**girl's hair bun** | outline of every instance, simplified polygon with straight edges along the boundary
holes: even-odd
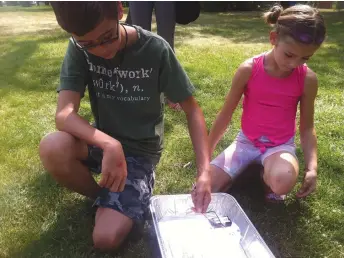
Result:
[[[271,24],[271,25],[276,24],[277,21],[280,15],[283,11],[283,7],[279,5],[274,5],[269,11],[264,14],[264,18],[266,23]]]

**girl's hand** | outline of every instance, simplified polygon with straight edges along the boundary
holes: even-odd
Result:
[[[316,188],[317,175],[317,171],[315,170],[309,170],[305,172],[305,173],[303,181],[302,186],[296,195],[298,198],[302,198],[307,196],[313,192]]]

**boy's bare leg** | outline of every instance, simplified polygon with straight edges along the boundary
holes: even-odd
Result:
[[[55,132],[49,134],[42,139],[40,143],[39,150],[40,157],[44,167],[58,183],[71,190],[78,193],[93,199],[95,199],[101,188],[96,182],[86,166],[83,165],[81,161],[86,159],[88,155],[88,149],[86,143],[65,132]]]
[[[131,230],[133,225],[133,220],[126,216],[112,209],[108,208],[104,208],[100,207],[97,211],[95,219],[95,226],[93,232],[93,240],[95,248],[105,251],[113,250],[118,248],[123,242]]]

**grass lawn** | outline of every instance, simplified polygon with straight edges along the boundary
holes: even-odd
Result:
[[[47,133],[54,130],[54,116],[57,95],[55,91],[59,81],[59,71],[66,48],[68,36],[59,29],[50,7],[0,7],[0,200],[0,257],[150,257],[146,240],[142,239],[130,244],[118,254],[102,254],[92,249],[91,233],[93,224],[91,202],[58,186],[45,172],[38,157],[38,145],[41,138]],[[297,201],[292,194],[288,198],[285,206],[273,206],[264,204],[260,189],[246,184],[236,188],[231,192],[238,200],[260,233],[277,257],[344,257],[344,89],[344,15],[332,12],[324,12],[328,28],[328,37],[325,43],[308,64],[318,75],[320,87],[316,105],[315,123],[318,135],[319,177],[317,192],[305,200]],[[176,37],[176,54],[197,88],[196,96],[203,109],[209,129],[222,105],[233,75],[240,63],[249,57],[270,49],[267,36],[269,29],[257,13],[238,13],[212,14],[202,13],[198,21],[188,26],[177,26]],[[157,171],[155,194],[184,193],[189,191],[195,172],[194,166],[183,168],[184,163],[195,160],[184,116],[180,113],[166,109],[166,135],[165,150]],[[237,109],[233,122],[217,149],[217,153],[223,150],[233,139],[239,129],[241,110]],[[80,106],[83,117],[90,118],[90,109],[86,97]],[[297,149],[299,157],[303,162],[301,150]]]

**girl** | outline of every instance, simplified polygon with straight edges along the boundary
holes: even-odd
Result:
[[[300,103],[300,134],[305,163],[305,175],[301,189],[297,193],[298,198],[304,197],[311,193],[316,188],[317,168],[317,143],[314,125],[314,104],[317,93],[317,76],[305,63],[318,49],[324,40],[326,31],[323,17],[317,10],[307,5],[296,5],[283,11],[282,7],[277,5],[264,15],[266,22],[274,26],[274,30],[270,32],[270,41],[273,46],[272,50],[254,57],[241,64],[232,80],[232,84],[224,105],[212,127],[209,137],[211,155],[222,137],[243,94],[244,95],[241,125],[241,130],[232,144],[211,162],[212,186],[212,192],[227,191],[235,178],[252,162],[260,162],[265,167],[262,176],[268,190],[266,197],[268,201],[283,201],[286,194],[292,190],[296,183],[299,172],[299,166],[295,151],[294,137],[296,130],[296,115],[298,103]]]

